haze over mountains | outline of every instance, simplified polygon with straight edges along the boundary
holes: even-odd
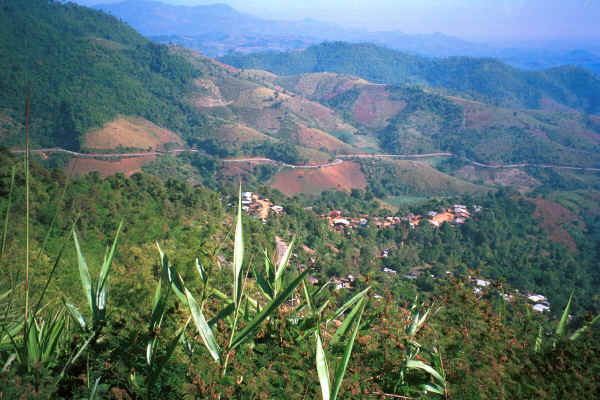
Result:
[[[542,69],[564,65],[577,65],[600,73],[600,58],[597,47],[590,43],[581,48],[581,44],[556,46],[556,42],[541,46],[524,46],[517,48],[511,46],[491,45],[471,42],[439,33],[415,35],[399,31],[371,32],[359,29],[346,29],[337,25],[308,19],[297,21],[284,21],[270,20],[239,12],[224,4],[189,6],[179,6],[144,0],[129,0],[122,2],[94,6],[122,19],[144,35],[162,43],[174,43],[198,50],[209,56],[220,56],[230,52],[248,53],[269,50],[282,51],[300,49],[325,41],[368,42],[403,51],[433,57],[464,56],[497,58],[513,66],[526,69]]]

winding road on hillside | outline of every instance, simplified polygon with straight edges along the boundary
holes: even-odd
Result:
[[[256,157],[229,159],[222,159],[221,162],[232,163],[266,163],[294,169],[316,169],[334,166],[342,164],[344,160],[353,159],[363,159],[367,158],[376,159],[412,159],[435,158],[446,158],[456,156],[452,153],[446,152],[439,152],[437,153],[411,154],[376,154],[362,153],[342,155],[338,155],[334,161],[322,164],[302,165],[295,165],[282,162],[263,157]],[[155,156],[167,154],[198,153],[202,151],[191,149],[177,149],[161,151],[136,152],[126,153],[81,153],[68,150],[61,148],[46,148],[42,149],[29,150],[32,154],[62,153],[81,158],[122,158]],[[551,164],[538,164],[525,162],[509,164],[487,164],[468,159],[464,159],[468,162],[478,167],[494,169],[506,169],[530,167],[596,172],[600,172],[600,168],[570,166]],[[25,150],[10,150],[14,153],[23,153]]]

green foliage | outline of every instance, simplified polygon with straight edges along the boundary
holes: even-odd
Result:
[[[184,100],[188,86],[197,74],[189,63],[179,56],[170,55],[168,47],[151,43],[125,24],[104,13],[70,3],[37,0],[24,2],[11,0],[3,2],[3,10],[0,14],[0,53],[7,63],[0,73],[0,84],[3,88],[3,94],[0,98],[0,108],[11,111],[9,117],[20,119],[21,111],[17,104],[24,104],[25,89],[31,82],[32,104],[32,141],[43,147],[60,146],[76,150],[81,144],[81,136],[91,128],[100,127],[118,114],[137,115],[181,133],[192,134],[200,123]],[[14,134],[9,144],[19,144]]]

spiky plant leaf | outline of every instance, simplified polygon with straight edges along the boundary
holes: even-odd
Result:
[[[94,294],[92,288],[92,282],[90,276],[89,270],[86,262],[81,250],[76,231],[73,228],[72,232],[74,240],[80,275],[80,277],[84,294],[88,302],[91,311],[94,313],[95,309],[94,298]]]
[[[294,290],[309,272],[307,269],[284,289],[256,315],[254,319],[239,332],[230,344],[229,350],[232,350],[249,340],[254,336],[252,335],[261,323],[277,309],[281,304],[287,300]]]
[[[340,326],[336,331],[330,343],[336,343],[344,337],[349,330],[362,306],[364,301],[364,297],[357,302],[351,311],[346,317],[343,322]]]
[[[293,247],[295,241],[295,237],[294,237],[287,248],[278,265],[276,272],[275,271],[274,291],[276,295],[281,289],[283,279],[283,275],[287,267],[292,253]]]
[[[570,309],[574,291],[572,291],[567,304],[564,310],[560,320],[557,326],[556,333],[556,334],[559,338],[563,337],[565,332],[568,319],[568,316]]]
[[[330,378],[328,365],[326,356],[323,347],[320,333],[318,328],[315,332],[316,344],[316,364],[322,395],[322,400],[329,400],[331,391],[330,388]]]
[[[539,326],[538,329],[538,334],[536,338],[534,349],[535,352],[538,353],[541,351],[542,344],[543,338],[543,333],[542,326]]]
[[[330,321],[337,318],[341,315],[348,309],[351,307],[364,296],[369,291],[370,287],[367,287],[367,288],[357,294],[350,299],[335,312],[332,316],[328,318],[328,321]]]
[[[195,260],[196,271],[197,270],[204,284],[205,283],[208,281],[208,275],[205,269],[199,261],[199,260],[197,257]]]
[[[114,258],[117,246],[119,236],[123,226],[123,220],[121,220],[118,227],[111,247],[107,257],[105,257],[102,267],[100,272],[98,285],[97,290],[99,296],[106,296],[106,289],[107,283]]]
[[[358,316],[354,329],[350,338],[346,345],[343,357],[336,371],[334,380],[333,391],[331,397],[334,400],[336,400],[339,393],[346,370],[349,362],[353,347],[358,331],[360,327],[360,322],[366,306],[366,303],[364,303]]]
[[[234,243],[233,264],[233,300],[237,307],[241,299],[241,291],[242,267],[244,256],[244,246],[243,233],[242,218],[241,195],[241,186],[240,184],[239,193],[237,215]]]
[[[424,371],[430,375],[441,384],[446,385],[446,381],[445,380],[440,373],[430,366],[419,360],[407,360],[406,365],[405,363],[407,369],[416,369]]]
[[[274,299],[273,298],[274,292],[273,294],[273,289],[269,283],[262,274],[258,271],[256,269],[254,266],[252,266],[253,274],[259,287],[265,296],[266,297],[270,300]]]
[[[591,321],[587,322],[584,326],[575,331],[568,339],[572,341],[577,339],[586,331],[599,320],[600,320],[600,314],[596,315]]]
[[[82,330],[86,331],[87,329],[87,325],[85,320],[82,315],[79,311],[73,304],[66,302],[63,303],[75,321],[78,323]]]
[[[185,293],[187,298],[187,302],[194,322],[199,333],[208,351],[215,361],[220,361],[220,350],[213,333],[197,303],[187,288],[185,288]]]

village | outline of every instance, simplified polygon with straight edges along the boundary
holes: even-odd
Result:
[[[340,211],[333,211],[320,218],[328,221],[330,227],[337,232],[343,233],[361,227],[365,227],[371,223],[379,229],[391,228],[404,223],[412,228],[416,228],[425,221],[438,228],[445,223],[457,225],[465,223],[475,213],[480,213],[483,207],[475,205],[470,208],[464,205],[456,204],[439,212],[430,210],[425,216],[412,214],[400,217],[371,217],[367,215],[362,215],[357,218],[345,218]],[[242,192],[242,210],[248,214],[265,222],[270,215],[281,215],[284,211],[283,207],[272,203],[269,199],[252,192]],[[541,313],[550,311],[550,306],[547,298],[540,294],[522,294],[517,289],[513,294],[503,294],[504,301],[513,302],[516,296],[526,298],[533,311]],[[349,273],[348,275],[340,277],[333,277],[330,282],[336,290],[355,290],[354,282],[359,278]],[[481,278],[469,277],[475,294],[480,297],[485,293],[484,289],[491,285],[491,281]],[[437,278],[429,272],[430,264],[414,268],[402,278],[409,280],[415,280],[424,274],[430,274],[431,278]],[[397,275],[397,271],[391,268],[383,267],[382,272],[391,276]],[[313,285],[319,285],[319,280],[313,276],[308,275],[307,282]],[[391,249],[384,249],[378,257],[387,258]],[[374,298],[382,301],[383,296],[375,293]],[[306,251],[312,254],[314,251],[303,246]],[[451,275],[451,271],[446,271],[446,275]],[[278,247],[286,245],[281,242]],[[279,253],[284,252],[279,248]],[[314,257],[310,261],[315,262]]]
[[[248,214],[262,220],[265,224],[270,214],[281,215],[285,209],[281,206],[275,205],[268,199],[260,196],[252,192],[242,192],[242,210]]]
[[[365,227],[370,223],[380,229],[389,228],[406,223],[412,228],[419,226],[423,221],[427,221],[436,227],[440,227],[443,223],[462,224],[471,217],[471,212],[467,206],[456,204],[451,208],[446,208],[440,212],[436,211],[429,211],[426,216],[410,214],[401,217],[397,216],[393,217],[371,217],[367,215],[362,215],[358,218],[347,218],[343,216],[341,211],[337,210],[333,211],[326,215],[321,216],[322,219],[327,220],[331,228],[339,232],[343,232],[349,229],[355,229],[361,227]],[[479,206],[472,206],[472,212],[477,213],[483,209]]]

